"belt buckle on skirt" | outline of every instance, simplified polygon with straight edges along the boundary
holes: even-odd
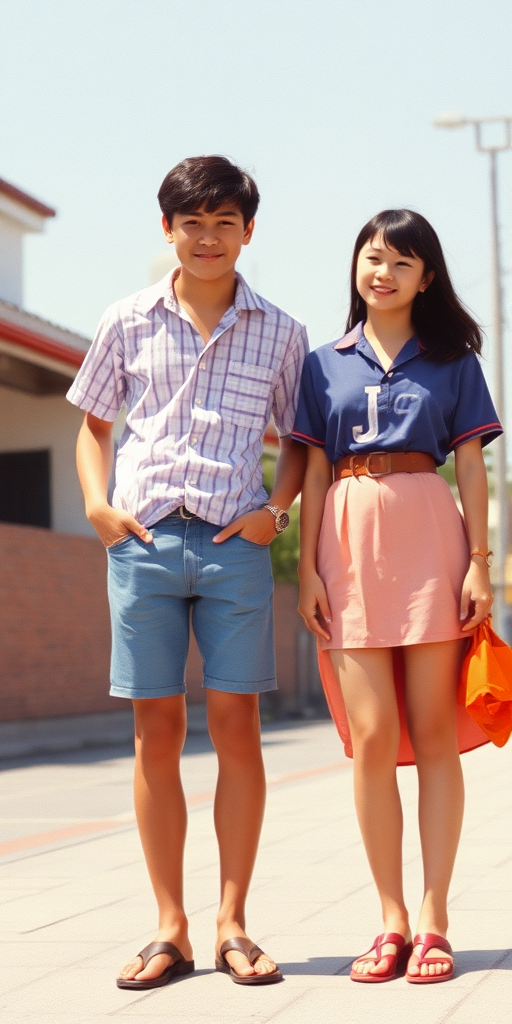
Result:
[[[369,454],[366,459],[365,464],[367,475],[372,478],[376,478],[388,475],[391,471],[391,466],[390,453],[386,452],[375,452]],[[376,457],[381,458],[385,457],[386,461],[386,469],[381,472],[372,472],[370,467],[372,458]]]

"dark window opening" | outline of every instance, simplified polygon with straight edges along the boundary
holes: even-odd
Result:
[[[8,452],[0,453],[0,521],[9,523],[51,528],[50,461],[50,450],[39,451]]]

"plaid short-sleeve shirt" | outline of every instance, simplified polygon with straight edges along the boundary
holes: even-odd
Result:
[[[176,298],[173,283],[179,269],[158,283],[108,308],[99,325],[98,332],[67,397],[75,405],[101,419],[113,421],[124,404],[127,411],[126,426],[118,449],[113,506],[128,510],[148,527],[182,504],[202,518],[221,526],[266,502],[260,459],[265,428],[272,414],[280,437],[291,433],[297,404],[301,369],[308,348],[305,327],[251,290],[239,274],[233,307],[226,312],[206,345]]]

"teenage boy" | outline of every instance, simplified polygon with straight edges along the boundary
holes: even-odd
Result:
[[[118,987],[151,989],[195,970],[183,901],[183,859],[187,811],[178,767],[186,733],[184,670],[188,647],[190,617],[204,664],[208,726],[219,764],[214,813],[220,856],[221,901],[217,919],[216,967],[241,984],[261,984],[282,980],[274,961],[250,941],[245,930],[245,904],[259,840],[265,796],[257,694],[276,688],[273,648],[269,543],[288,523],[286,511],[301,488],[304,467],[302,447],[291,440],[301,367],[307,346],[305,328],[252,291],[234,268],[242,247],[251,241],[259,195],[253,178],[221,156],[185,159],[167,174],[158,194],[166,240],[174,245],[181,266],[159,283],[110,307],[67,398],[87,413],[78,439],[77,462],[88,517],[108,551],[112,641],[111,694],[132,699],[135,719],[135,807],[142,844],[159,911],[157,938],[121,970]],[[260,460],[263,432],[272,413],[280,436],[280,451],[271,498],[262,489]],[[116,458],[116,483],[111,506],[106,499],[112,456],[112,425],[124,402],[127,410],[126,426]]]

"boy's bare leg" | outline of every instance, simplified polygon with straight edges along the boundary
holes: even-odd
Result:
[[[187,823],[186,805],[181,782],[179,762],[186,736],[186,717],[185,696],[178,695],[166,698],[134,700],[135,730],[135,759],[134,797],[138,827],[148,869],[159,910],[159,928],[155,940],[173,942],[187,960],[192,959],[192,949],[188,937],[188,924],[183,905],[183,857]],[[136,957],[120,971],[120,977],[141,979],[157,977],[172,962],[172,958],[164,954],[160,954],[151,959],[143,971],[140,957]]]
[[[214,809],[215,825],[220,852],[221,900],[217,921],[217,955],[222,943],[228,939],[247,935],[245,928],[245,905],[258,847],[265,802],[266,787],[261,747],[258,695],[252,694],[232,694],[208,689],[207,694],[208,724],[210,735],[218,757],[219,770]],[[226,957],[237,974],[271,973],[275,968],[275,963],[267,956],[260,957],[252,967],[241,953],[231,950]]]

